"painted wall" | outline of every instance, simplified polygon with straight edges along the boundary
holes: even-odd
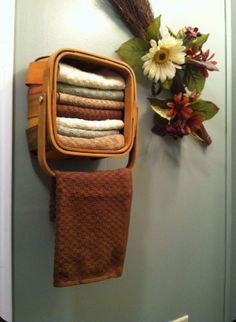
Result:
[[[208,45],[216,55],[221,73],[211,73],[204,92],[204,98],[215,101],[221,108],[221,112],[206,125],[213,140],[213,145],[205,149],[189,138],[176,142],[158,137],[151,132],[153,115],[146,100],[150,90],[143,84],[138,84],[138,95],[140,116],[139,125],[139,149],[138,162],[134,174],[134,194],[127,256],[123,277],[94,284],[58,289],[52,287],[54,229],[48,218],[48,209],[50,181],[39,169],[36,160],[28,153],[25,134],[27,107],[26,89],[23,83],[28,63],[38,57],[49,54],[62,47],[76,47],[89,51],[116,57],[115,51],[119,45],[131,36],[129,32],[105,0],[41,0],[37,1],[25,0],[18,0],[16,10],[15,106],[14,209],[14,322],[165,322],[189,313],[191,322],[223,322],[225,235],[225,102],[224,0],[215,0],[214,13],[211,2],[186,0],[151,1],[156,15],[163,13],[163,27],[167,24],[174,29],[187,25],[199,26],[202,32],[211,34]],[[114,162],[107,160],[95,165],[104,169]],[[78,168],[86,169],[86,164],[78,163]],[[116,166],[123,165],[122,161],[115,161]]]
[[[236,151],[234,142],[236,138],[236,130],[234,126],[232,128],[232,143],[233,141],[232,150],[232,246],[231,269],[231,320],[236,319],[236,251],[236,233],[235,235],[236,227],[236,202],[235,198],[236,186]],[[236,14],[236,2],[233,0],[231,1],[232,11],[232,119],[233,125],[236,118],[235,103],[236,105],[236,94],[235,90],[236,84],[236,64],[235,60],[236,54],[236,41],[234,36],[236,32],[236,24],[235,20]]]
[[[1,3],[2,10],[0,12],[0,29],[5,31],[0,40],[0,50],[1,54],[0,67],[0,148],[0,230],[0,316],[6,320],[12,322],[12,268],[12,238],[11,234],[12,220],[12,116],[13,94],[13,72],[14,50],[14,23],[15,19],[14,14],[15,4],[15,0],[11,0],[6,3]]]

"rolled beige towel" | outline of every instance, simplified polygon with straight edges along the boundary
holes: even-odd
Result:
[[[59,63],[58,81],[69,84],[74,85],[91,88],[104,89],[123,90],[125,87],[125,81],[120,75],[116,73],[106,69],[102,70],[98,73],[94,73],[83,71],[73,66],[63,63]]]
[[[115,120],[117,119],[111,120],[87,120],[76,118],[56,117],[56,122],[57,126],[62,126],[70,128],[80,129],[96,131],[113,130],[119,130],[123,129],[125,123],[121,120]]]
[[[119,134],[119,131],[117,130],[98,131],[87,130],[81,129],[70,128],[59,125],[57,125],[57,133],[61,134],[61,135],[85,138],[93,138],[107,136],[115,134]]]
[[[124,109],[124,102],[120,101],[106,100],[87,98],[63,93],[59,92],[58,94],[57,92],[57,103],[60,104],[79,106],[88,108],[105,109],[117,109],[119,110]]]
[[[89,149],[93,149],[100,150],[98,149],[112,150],[116,150],[121,149],[124,145],[124,136],[120,134],[117,134],[103,137],[87,139],[86,138],[70,137],[58,134],[58,138],[60,143],[66,146],[70,147],[79,148]]]

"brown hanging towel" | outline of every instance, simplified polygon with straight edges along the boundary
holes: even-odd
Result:
[[[127,242],[132,194],[132,176],[130,167],[124,169],[90,172],[62,172],[56,171],[56,187],[55,204],[55,212],[54,216],[56,232],[55,245],[54,280],[54,286],[61,287],[87,283],[104,280],[109,278],[121,276],[123,268]]]

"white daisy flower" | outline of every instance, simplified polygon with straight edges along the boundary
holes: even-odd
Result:
[[[147,75],[150,80],[155,80],[156,83],[159,79],[162,83],[167,79],[173,79],[175,75],[177,69],[181,69],[181,65],[185,63],[185,51],[184,53],[185,48],[181,39],[177,39],[167,34],[161,39],[157,42],[153,38],[150,42],[151,47],[148,53],[141,58],[144,62],[143,67],[144,71],[144,75]]]

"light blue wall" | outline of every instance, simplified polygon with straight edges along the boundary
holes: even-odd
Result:
[[[213,139],[213,145],[205,149],[188,137],[178,142],[160,138],[151,132],[153,114],[148,106],[146,98],[150,93],[145,84],[138,84],[138,95],[140,116],[139,125],[139,148],[138,163],[134,172],[134,197],[127,255],[123,277],[94,284],[58,289],[52,287],[54,229],[48,218],[48,209],[50,181],[39,169],[35,160],[30,155],[27,149],[25,131],[27,123],[27,91],[23,83],[28,63],[38,57],[49,54],[62,47],[77,47],[85,50],[116,57],[115,51],[121,43],[129,38],[130,34],[119,18],[114,14],[106,0],[17,0],[16,14],[15,102],[15,114],[14,131],[15,137],[14,156],[14,302],[15,322],[166,322],[188,313],[192,322],[223,322],[225,239],[225,59],[224,44],[225,40],[224,11],[224,0],[214,0],[214,11],[210,1],[177,0],[151,1],[156,14],[162,13],[165,23],[174,29],[183,26],[198,25],[204,33],[210,32],[209,46],[216,55],[221,73],[211,73],[203,97],[216,102],[221,108],[220,113],[206,125]],[[113,162],[105,161],[100,165],[94,165],[105,168]],[[78,164],[85,169],[86,164]],[[122,164],[116,160],[116,165]]]

